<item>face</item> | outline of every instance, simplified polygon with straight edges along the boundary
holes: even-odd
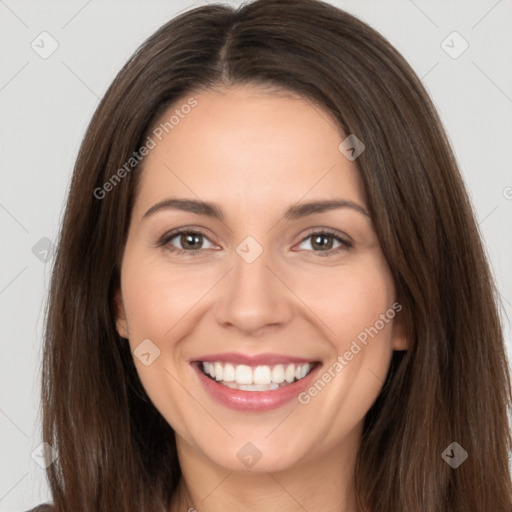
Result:
[[[302,98],[251,86],[237,86],[194,94],[175,105],[161,119],[168,120],[179,105],[196,102],[193,108],[180,110],[179,122],[160,137],[145,159],[135,201],[121,268],[121,288],[117,296],[117,331],[129,340],[139,377],[153,403],[176,433],[180,455],[232,470],[260,472],[283,470],[336,454],[357,445],[365,415],[382,388],[393,350],[405,350],[394,284],[367,211],[365,195],[354,160],[348,160],[338,148],[345,136],[325,111]]]

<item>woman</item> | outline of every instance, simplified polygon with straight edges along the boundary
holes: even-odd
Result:
[[[508,412],[511,401],[510,383],[493,282],[464,185],[435,109],[415,73],[382,36],[349,14],[316,0],[258,0],[235,9],[217,4],[194,9],[167,23],[143,44],[114,80],[93,117],[77,159],[52,278],[43,361],[43,437],[60,455],[47,471],[55,510],[112,511],[320,510],[325,511],[512,511]]]

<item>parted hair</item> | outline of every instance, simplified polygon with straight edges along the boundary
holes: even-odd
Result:
[[[58,459],[46,469],[55,512],[168,511],[181,476],[173,430],[153,405],[139,380],[128,344],[116,331],[113,297],[118,288],[122,255],[142,161],[101,200],[93,192],[107,182],[143,143],[154,123],[170,106],[195,91],[236,84],[259,84],[301,95],[319,105],[334,118],[345,134],[355,134],[366,146],[355,162],[365,190],[373,224],[394,280],[407,325],[408,351],[395,352],[383,389],[367,414],[354,474],[359,508],[369,512],[511,512],[510,435],[510,377],[499,313],[499,301],[475,218],[458,166],[435,109],[419,78],[395,48],[374,29],[341,9],[317,0],[258,0],[235,7],[218,4],[194,8],[170,20],[146,40],[118,73],[93,115],[76,160],[58,242],[46,312],[42,370],[42,436],[58,453]],[[444,461],[442,453],[454,441],[466,450],[469,456],[456,470]]]

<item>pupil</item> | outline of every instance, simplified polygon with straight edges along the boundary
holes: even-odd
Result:
[[[332,238],[326,236],[320,235],[316,235],[318,236],[313,237],[312,244],[313,248],[328,249],[332,248]],[[327,244],[320,242],[323,240],[328,240]]]
[[[182,246],[186,248],[190,248],[194,249],[197,248],[194,244],[201,246],[200,241],[201,235],[197,234],[183,234],[181,238]]]

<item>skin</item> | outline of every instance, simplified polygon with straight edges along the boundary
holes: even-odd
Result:
[[[351,477],[365,415],[381,391],[393,351],[407,349],[400,313],[388,323],[306,406],[294,400],[275,410],[262,413],[231,410],[211,399],[188,361],[201,355],[234,351],[246,354],[279,353],[320,361],[327,368],[350,348],[352,341],[396,303],[395,286],[369,217],[351,208],[341,208],[287,221],[282,217],[287,207],[315,200],[346,199],[366,208],[365,195],[356,166],[337,149],[345,136],[328,113],[301,97],[256,86],[237,86],[194,93],[198,105],[168,133],[146,157],[134,206],[121,269],[121,288],[117,294],[117,331],[128,340],[132,351],[147,338],[160,349],[160,356],[147,366],[134,357],[139,377],[151,400],[176,433],[179,458],[184,476],[171,510],[228,511],[295,511],[356,511]],[[224,213],[223,220],[171,208],[142,219],[145,212],[156,203],[170,197],[199,199],[216,203]],[[179,234],[164,246],[158,246],[159,239],[172,229],[184,227],[206,234],[196,245],[201,251],[195,255],[174,253],[169,249],[189,247]],[[327,227],[352,240],[353,246],[334,253],[341,244],[327,234],[327,250],[314,246],[311,232],[320,232]],[[235,248],[250,234],[264,250],[251,265],[238,255]],[[236,454],[248,441],[258,447],[263,457],[251,468],[245,467]],[[163,118],[170,117],[175,104]]]

